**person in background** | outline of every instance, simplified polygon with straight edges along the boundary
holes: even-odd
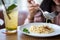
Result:
[[[52,20],[54,24],[56,24],[60,25],[60,21],[58,20],[60,20],[59,15],[60,17],[59,13],[60,15],[60,0],[43,0],[42,5],[41,3],[40,7],[43,11],[47,11],[51,13],[52,12],[56,11],[58,15]]]
[[[40,12],[38,7],[40,7],[43,11],[47,11],[51,13],[52,12],[57,11],[58,13],[58,15],[53,19],[53,23],[56,24],[60,25],[60,0],[42,0],[44,1],[40,4],[42,5],[39,5],[34,2],[32,1],[34,0],[28,0],[29,6],[28,5],[30,13],[28,17],[28,20],[31,22],[45,22],[45,19],[41,11]],[[33,2],[33,3],[32,4],[32,2]]]

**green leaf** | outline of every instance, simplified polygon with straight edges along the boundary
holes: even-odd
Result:
[[[7,10],[6,8],[7,15],[9,19],[11,19],[9,15],[11,11],[12,10],[17,7],[15,4],[13,4],[9,6]]]
[[[25,29],[24,27],[23,32],[30,33],[26,27]]]
[[[5,10],[9,11],[12,10],[17,7],[15,4],[13,4],[9,6],[8,9]]]

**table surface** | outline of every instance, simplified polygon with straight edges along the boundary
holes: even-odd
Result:
[[[0,40],[60,40],[60,35],[52,37],[45,37],[47,38],[39,37],[34,37],[25,35],[21,33],[19,29],[18,29],[16,34],[8,34],[10,35],[2,33],[3,29],[0,29]]]

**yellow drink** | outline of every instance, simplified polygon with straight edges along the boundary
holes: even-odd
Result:
[[[14,32],[16,32],[18,24],[18,11],[16,10],[12,10],[10,14],[9,15],[11,19],[8,18],[7,14],[4,15],[5,21],[5,25],[7,32],[11,32],[9,33]]]

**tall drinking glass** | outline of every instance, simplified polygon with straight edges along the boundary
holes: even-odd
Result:
[[[5,23],[6,33],[15,33],[17,31],[18,21],[18,12],[17,8],[12,9],[14,10],[9,10],[12,12],[9,13],[9,17],[8,16],[5,10],[4,15]],[[8,18],[10,17],[10,19]]]

